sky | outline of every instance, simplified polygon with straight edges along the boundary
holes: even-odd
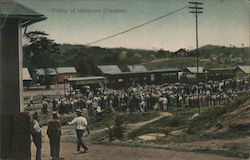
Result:
[[[16,0],[22,4],[29,7],[46,16],[47,20],[34,24],[28,27],[27,31],[33,31],[35,30],[44,31],[49,34],[49,38],[54,39],[56,43],[82,44],[86,44],[106,37],[123,31],[153,19],[172,12],[183,7],[187,6],[189,1],[185,0]],[[173,51],[183,48],[192,49],[196,47],[195,32],[195,16],[189,12],[190,9],[186,8],[178,12],[139,28],[118,36],[91,45],[93,46],[108,47],[124,47],[128,48],[157,50],[161,49]],[[198,16],[199,42],[199,46],[203,46],[208,44],[228,46],[231,44],[240,47],[250,45],[250,0],[201,0],[198,2],[203,2],[203,13]]]

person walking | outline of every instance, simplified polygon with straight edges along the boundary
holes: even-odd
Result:
[[[77,151],[82,152],[80,149],[81,149],[81,146],[84,150],[83,153],[87,152],[88,148],[84,143],[82,138],[85,131],[85,129],[88,133],[89,135],[89,130],[87,124],[87,120],[86,118],[82,116],[82,111],[79,109],[76,110],[77,114],[77,117],[72,120],[72,121],[67,123],[70,125],[75,125],[76,132],[77,138]]]
[[[32,134],[33,141],[36,147],[36,160],[41,160],[41,155],[42,141],[42,137],[41,130],[40,126],[38,122],[38,114],[36,111],[33,115],[32,124],[31,134]]]
[[[61,160],[64,158],[60,158],[60,147],[61,131],[61,121],[58,119],[57,112],[52,112],[52,115],[53,119],[49,121],[48,125],[47,132],[50,142],[50,151],[52,159],[53,160]]]

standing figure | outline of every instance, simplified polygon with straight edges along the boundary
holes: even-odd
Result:
[[[85,153],[88,149],[83,142],[83,139],[82,139],[84,131],[87,130],[87,131],[89,135],[89,130],[87,124],[87,120],[86,118],[82,116],[82,111],[79,109],[76,110],[77,114],[77,117],[75,118],[70,122],[68,122],[69,125],[73,125],[74,124],[75,126],[77,138],[77,151],[81,151],[81,146],[84,150]]]
[[[49,120],[47,132],[50,142],[50,151],[52,159],[53,160],[58,160],[63,158],[59,158],[60,152],[60,147],[61,131],[61,121],[58,119],[57,112],[52,112],[52,116],[53,118],[50,122]]]
[[[36,148],[36,160],[41,160],[41,156],[42,140],[41,129],[39,124],[38,121],[38,114],[36,111],[33,115],[32,126],[31,132],[34,144],[35,144]]]

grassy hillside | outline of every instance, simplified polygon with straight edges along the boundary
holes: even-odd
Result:
[[[119,65],[120,68],[125,68],[126,65],[137,64],[144,64],[147,68],[151,69],[168,68],[183,68],[189,66],[196,66],[196,53],[194,49],[190,51],[185,49],[181,49],[175,52],[171,52],[163,49],[157,51],[153,50],[136,49],[120,48],[112,48],[90,47],[85,46],[81,45],[61,44],[59,45],[60,49],[60,54],[55,57],[55,62],[57,62],[58,66],[72,66],[76,68],[80,74],[85,75],[94,75],[99,74],[95,67],[97,65]],[[222,67],[226,67],[235,66],[239,64],[250,64],[250,49],[243,47],[240,48],[210,45],[206,45],[199,49],[200,57],[199,61],[200,65],[206,68]],[[29,62],[28,57],[24,57],[24,66],[28,67],[30,66]]]

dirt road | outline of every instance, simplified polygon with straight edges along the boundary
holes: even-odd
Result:
[[[231,158],[213,155],[205,154],[201,154],[189,152],[180,152],[164,150],[160,149],[140,148],[123,147],[117,146],[96,145],[92,145],[88,144],[89,150],[87,153],[78,154],[78,152],[76,152],[76,145],[72,143],[61,143],[61,157],[64,157],[65,160],[238,160],[235,158]],[[49,144],[50,143],[47,142],[43,143],[42,152],[42,159],[45,160],[50,160],[49,153]],[[32,143],[32,153],[34,153],[35,153],[34,146]],[[34,154],[32,156],[32,160],[34,160]]]
[[[61,157],[64,157],[65,160],[237,160],[237,158],[232,158],[214,155],[197,153],[189,152],[184,152],[172,151],[160,149],[155,149],[139,147],[126,147],[107,145],[98,145],[87,142],[87,146],[89,147],[89,151],[87,153],[79,154],[76,150],[76,145],[74,142],[76,138],[73,126],[64,126],[63,129],[61,147]],[[42,160],[50,160],[50,151],[49,142],[48,138],[46,134],[46,127],[42,127],[42,133],[44,136],[43,140],[42,153]],[[32,142],[32,160],[36,159],[35,158],[35,147]]]

